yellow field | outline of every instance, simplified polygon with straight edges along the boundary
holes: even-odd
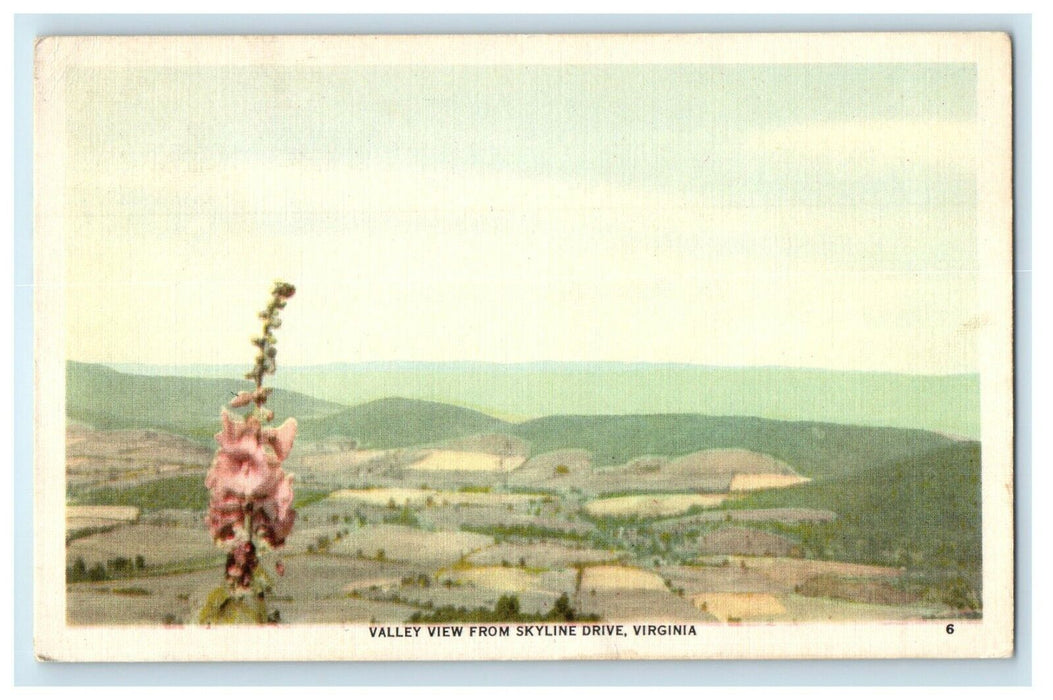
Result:
[[[654,573],[631,567],[602,565],[584,567],[580,589],[584,591],[595,590],[628,589],[667,590],[662,577]]]
[[[484,505],[527,504],[531,501],[544,498],[543,494],[506,494],[472,493],[413,488],[372,488],[370,489],[341,489],[330,494],[329,499],[358,501],[364,504],[386,506],[393,502],[397,506],[425,507],[429,505]]]
[[[703,593],[692,596],[692,601],[697,608],[711,614],[721,621],[725,622],[732,618],[743,620],[773,617],[785,613],[786,609],[776,596],[765,593],[737,593],[722,592],[718,593]]]
[[[640,495],[617,497],[596,500],[587,504],[585,510],[593,516],[623,516],[636,515],[644,517],[655,517],[679,514],[695,506],[706,508],[719,506],[727,499],[724,494],[646,494]]]
[[[535,568],[550,569],[561,569],[569,567],[579,562],[596,564],[603,563],[615,563],[619,558],[621,553],[613,551],[543,542],[533,544],[506,542],[481,551],[471,556],[471,563],[478,566],[494,566],[507,562],[519,562],[521,559],[524,565]]]
[[[423,505],[429,496],[434,497],[439,493],[435,490],[411,488],[372,488],[368,489],[343,489],[332,492],[327,498],[335,500],[350,500],[372,505],[386,506],[391,502],[399,506],[405,505],[416,506]]]
[[[798,475],[776,474],[734,474],[730,484],[729,491],[736,492],[783,488],[811,481],[809,479]]]
[[[494,543],[493,538],[482,534],[459,531],[427,531],[402,525],[384,524],[367,526],[352,531],[337,542],[332,542],[327,550],[330,554],[362,556],[390,561],[426,562],[428,566],[454,562]]]
[[[92,527],[102,527],[135,521],[139,516],[139,508],[132,506],[66,506],[66,531]]]
[[[501,472],[514,470],[524,463],[525,458],[521,455],[503,457],[498,455],[478,452],[471,452],[448,450],[431,450],[424,459],[407,466],[408,469],[427,471],[480,471]]]
[[[459,570],[448,575],[456,578],[459,583],[497,590],[518,592],[535,589],[537,584],[538,576],[530,573],[520,568],[496,566],[484,566]]]
[[[744,449],[709,449],[682,456],[670,462],[669,467],[675,470],[687,470],[702,473],[784,473],[792,470],[787,464],[769,455]]]

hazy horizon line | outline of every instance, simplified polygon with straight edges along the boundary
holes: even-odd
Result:
[[[979,370],[959,372],[933,373],[806,366],[774,365],[724,365],[697,363],[602,360],[542,360],[509,362],[474,360],[435,361],[431,360],[376,360],[337,362],[297,365],[279,365],[280,370],[286,372],[333,371],[343,370],[364,371],[391,371],[421,369],[448,370],[475,368],[492,368],[523,371],[552,369],[633,370],[656,369],[684,369],[738,371],[779,371],[900,376],[911,377],[976,377],[980,375]],[[189,363],[184,364],[86,361],[67,358],[67,362],[101,366],[123,373],[135,373],[128,370],[146,369],[152,372],[207,369],[213,372],[233,372],[240,375],[252,367],[247,363],[219,363],[215,364]]]

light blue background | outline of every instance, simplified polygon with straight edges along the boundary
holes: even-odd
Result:
[[[245,685],[757,685],[1029,685],[1031,681],[1031,303],[1031,15],[560,15],[363,15],[16,15],[14,25],[14,263],[14,524],[14,681],[16,685]],[[35,662],[32,649],[32,432],[33,428],[32,277],[32,61],[34,38],[45,35],[142,34],[322,34],[695,32],[850,31],[924,31],[1006,31],[1013,37],[1015,120],[1014,124],[1016,343],[1016,448],[1017,540],[1016,657],[1004,660],[593,662],[549,662],[236,664],[210,663],[179,664],[60,664]]]

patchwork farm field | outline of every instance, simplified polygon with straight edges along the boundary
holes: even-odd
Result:
[[[600,499],[589,502],[584,509],[591,515],[603,517],[633,516],[647,518],[651,518],[681,514],[695,508],[711,508],[721,505],[728,496],[721,494],[643,494],[638,495]]]
[[[423,459],[410,465],[413,470],[428,471],[469,471],[502,472],[514,470],[525,461],[523,457],[506,457],[499,455],[484,453],[449,450],[432,450]]]
[[[517,614],[625,621],[692,621],[712,624],[820,620],[834,621],[974,617],[982,614],[979,512],[979,443],[919,430],[687,415],[553,416],[513,423],[457,406],[392,398],[349,407],[282,391],[285,404],[302,410],[301,429],[286,468],[295,474],[297,522],[283,549],[261,556],[281,623],[393,623],[499,611],[514,596]],[[83,396],[99,378],[80,374],[72,379],[67,445],[67,618],[73,625],[195,624],[205,598],[223,579],[224,551],[213,545],[204,522],[208,499],[203,480],[214,450],[203,411],[184,425],[131,413],[104,414],[100,403]],[[180,391],[176,378],[107,376],[106,392],[151,390],[151,381],[162,379],[173,398],[223,396],[219,379]]]

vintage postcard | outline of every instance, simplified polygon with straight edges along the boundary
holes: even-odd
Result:
[[[35,642],[38,659],[74,661],[1000,657],[1014,653],[1011,80],[1010,39],[995,33],[918,34],[245,37],[46,37],[37,42],[35,62]]]

